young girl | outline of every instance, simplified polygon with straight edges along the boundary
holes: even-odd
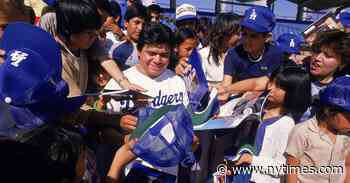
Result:
[[[215,86],[222,82],[224,74],[223,75],[224,69],[224,60],[228,49],[237,45],[239,41],[239,23],[240,19],[239,15],[226,13],[224,14],[220,14],[217,18],[210,33],[209,38],[209,46],[205,47],[199,51],[201,57],[203,70],[210,86]]]
[[[177,63],[187,63],[192,50],[196,48],[198,44],[198,39],[197,35],[192,29],[186,28],[181,28],[177,30],[175,34],[175,41],[176,45],[174,58],[171,58],[175,60],[174,61],[170,63],[169,68],[173,70],[174,70]]]
[[[350,103],[349,99],[350,93],[350,77],[344,77],[336,78],[326,89],[320,91],[320,100],[321,106],[315,117],[303,123],[296,125],[293,129],[290,135],[286,151],[287,157],[287,165],[296,166],[303,170],[307,167],[306,172],[295,171],[288,172],[287,181],[289,183],[304,182],[310,183],[337,182],[350,182],[350,138],[347,134],[350,130]],[[328,171],[322,167],[333,168]],[[314,174],[307,174],[311,169]]]
[[[257,183],[263,183],[267,182],[271,183],[276,182],[280,182],[284,172],[276,169],[274,171],[270,171],[270,166],[282,167],[285,163],[286,160],[283,154],[287,146],[287,142],[288,136],[294,126],[295,122],[294,121],[299,119],[308,106],[310,101],[310,79],[307,72],[297,67],[288,66],[284,68],[283,67],[274,72],[271,77],[268,88],[269,92],[266,106],[259,126],[255,138],[255,142],[256,154],[243,153],[237,161],[235,165],[248,164],[251,166],[262,167],[260,170],[252,172],[251,177],[243,182],[250,181]],[[237,180],[243,175],[236,175],[234,178],[234,182],[241,182]]]

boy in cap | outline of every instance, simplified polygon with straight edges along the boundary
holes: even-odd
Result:
[[[282,64],[283,52],[272,44],[266,43],[269,34],[275,26],[275,17],[273,13],[269,8],[261,6],[255,6],[245,11],[244,17],[240,23],[242,28],[241,35],[242,44],[228,51],[227,55],[224,62],[224,72],[223,87],[227,86],[237,81],[243,80],[245,79],[263,76],[267,76]],[[227,100],[228,96],[221,95],[220,100],[225,101]]]
[[[189,28],[193,30],[193,31],[197,31],[197,26],[198,22],[197,17],[197,11],[196,7],[190,4],[187,4],[185,3],[176,8],[176,25],[177,29],[184,28]]]
[[[321,106],[315,117],[303,123],[296,125],[290,134],[286,151],[287,157],[287,162],[290,166],[302,168],[303,167],[311,167],[314,173],[313,175],[306,172],[298,171],[292,171],[288,172],[287,182],[293,183],[300,182],[316,183],[327,182],[346,182],[350,181],[350,137],[347,135],[350,131],[350,77],[344,76],[336,79],[323,90],[320,93],[320,102]],[[322,169],[325,167],[337,168],[325,173]]]
[[[10,182],[59,182],[66,181],[71,182],[75,181],[79,182],[84,180],[89,182],[99,180],[96,171],[96,163],[91,152],[85,145],[81,136],[60,126],[63,117],[78,110],[80,106],[84,103],[86,97],[80,96],[72,98],[67,98],[69,92],[67,83],[61,78],[62,66],[60,50],[58,45],[51,35],[41,29],[25,23],[10,23],[5,30],[3,38],[0,43],[0,47],[6,51],[5,61],[0,68],[0,132],[2,153],[10,155],[1,160],[2,166],[7,167],[2,169],[2,176],[10,176]],[[22,176],[12,176],[14,173],[20,171]],[[33,37],[41,44],[38,45],[32,41]],[[31,35],[29,39],[27,35]]]

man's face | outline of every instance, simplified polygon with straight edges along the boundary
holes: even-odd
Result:
[[[244,50],[251,54],[253,54],[261,52],[263,50],[266,40],[265,36],[261,33],[258,33],[248,28],[243,27],[241,34],[242,43],[243,43]]]
[[[135,17],[131,19],[130,20],[125,22],[125,25],[129,39],[130,39],[135,42],[137,42],[139,38],[139,37],[144,25],[144,19],[137,17]]]
[[[333,49],[329,46],[321,46],[321,49],[319,53],[313,53],[312,60],[311,58],[310,70],[311,74],[316,77],[321,79],[331,77],[341,66],[341,56],[336,54]]]
[[[145,45],[139,53],[139,63],[137,66],[141,71],[142,72],[151,78],[155,78],[161,75],[166,69],[169,63],[170,53],[170,48],[168,45],[164,44],[159,44],[161,45]]]

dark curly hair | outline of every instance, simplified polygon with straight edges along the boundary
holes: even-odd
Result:
[[[141,51],[145,45],[165,44],[169,46],[170,50],[173,50],[174,45],[174,41],[173,40],[174,36],[170,28],[164,25],[159,23],[154,23],[152,22],[145,25],[143,30],[141,31],[139,40],[138,41],[137,48],[140,52]]]
[[[312,47],[313,47],[313,51],[317,53],[320,52],[321,47],[324,46],[330,47],[336,54],[341,56],[341,60],[342,64],[348,64],[350,60],[350,34],[339,30],[326,30],[328,31],[321,32],[317,35],[316,39]]]

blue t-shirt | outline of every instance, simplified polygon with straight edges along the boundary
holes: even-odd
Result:
[[[248,53],[244,49],[242,43],[236,47],[229,50],[225,58],[224,65],[224,74],[229,75],[239,81],[255,77],[259,77],[269,75],[282,64],[283,60],[283,52],[276,47],[270,44],[265,44],[265,51],[262,59],[258,62],[254,62],[249,60]]]

